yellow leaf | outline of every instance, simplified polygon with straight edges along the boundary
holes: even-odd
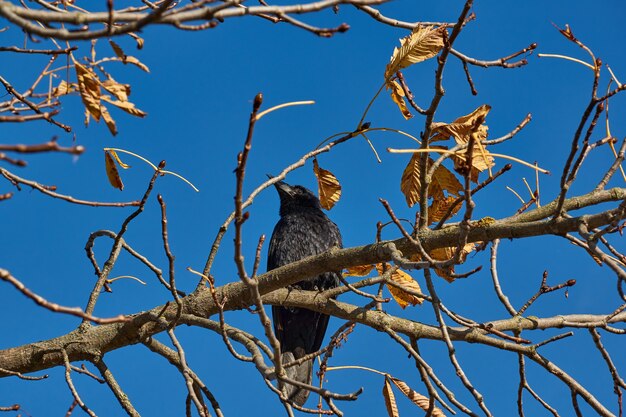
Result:
[[[420,161],[421,157],[419,153],[414,153],[406,167],[402,175],[401,182],[401,190],[405,197],[408,206],[411,207],[419,201],[419,191],[421,186],[420,175]]]
[[[437,248],[430,251],[429,255],[434,259],[440,261],[446,261],[452,258],[457,247],[445,247],[443,248]],[[455,280],[454,276],[455,272],[454,265],[443,268],[435,268],[435,273],[449,282],[453,282]],[[465,262],[467,255],[475,249],[475,243],[468,243],[461,249],[460,262],[461,263]]]
[[[99,121],[101,116],[100,104],[101,92],[98,77],[91,69],[85,67],[78,63],[74,64],[77,77],[80,94],[88,115],[90,115],[97,121]],[[88,124],[88,117],[86,117],[86,124]]]
[[[432,26],[424,26],[418,25],[409,36],[399,40],[401,44],[400,48],[394,48],[390,61],[385,70],[385,79],[389,79],[395,73],[411,65],[436,56],[442,48],[444,44],[444,36],[445,28],[441,27],[435,28]]]
[[[438,223],[443,217],[447,212],[453,202],[456,201],[456,197],[449,195],[450,196],[439,198],[435,198],[432,203],[429,207],[428,212],[428,221],[429,225],[433,223]],[[461,203],[458,203],[452,212],[450,217],[457,213],[461,209],[462,205]]]
[[[313,159],[313,169],[318,181],[318,192],[321,205],[324,209],[329,210],[337,203],[341,195],[341,186],[338,180],[331,172],[319,167],[317,159]]]
[[[386,84],[386,89],[391,89],[391,96],[392,100],[396,103],[402,114],[405,119],[408,120],[412,118],[413,116],[408,109],[408,108],[404,99],[405,95],[404,91],[401,86],[397,81],[394,80]]]
[[[115,150],[109,149],[108,151],[110,154],[115,160],[122,168],[127,169],[131,167],[131,166],[122,162],[119,156]]]
[[[436,199],[443,199],[444,195],[443,191],[446,191],[450,195],[458,197],[463,190],[463,186],[454,174],[441,164],[434,170],[428,190],[429,195]]]
[[[429,254],[434,260],[441,261],[446,261],[451,258],[454,252],[455,247],[442,247],[444,248],[440,248],[432,249],[429,253]]]
[[[423,299],[391,285],[387,284],[387,287],[394,299],[403,309],[410,304],[414,306],[423,302]],[[421,293],[421,289],[418,283],[410,275],[403,271],[398,269],[391,276],[391,280],[413,291]],[[383,274],[383,268],[382,264],[377,264],[376,267],[379,274]]]
[[[351,268],[346,268],[347,270],[343,274],[344,278],[346,276],[365,276],[369,274],[374,268],[376,266],[372,265],[358,265],[360,266],[349,267]]]
[[[389,417],[399,417],[399,413],[396,402],[392,387],[387,376],[386,375],[382,392]]]
[[[392,377],[388,377],[394,385],[396,385],[405,396],[424,411],[428,411],[430,403],[429,398],[418,393],[411,388],[404,382],[396,378]],[[446,417],[442,410],[434,405],[431,416],[434,417]]]
[[[118,189],[123,190],[124,186],[116,166],[114,161],[110,154],[105,150],[105,165],[106,173],[110,183],[113,187]]]
[[[62,80],[57,87],[52,90],[51,95],[55,97],[57,97],[68,94],[77,90],[77,85],[72,83],[68,83],[64,80]]]
[[[454,248],[440,248],[438,249],[434,249],[429,255],[434,259],[441,261],[446,261],[452,257],[452,252]],[[450,265],[443,268],[435,268],[435,274],[439,275],[442,278],[449,282],[453,282],[455,280],[454,276],[455,272],[454,269],[454,265]]]
[[[114,137],[117,133],[117,128],[115,122],[108,111],[108,110],[105,106],[101,106],[100,108],[102,117],[110,131]]]

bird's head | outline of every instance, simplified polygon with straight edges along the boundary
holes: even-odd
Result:
[[[293,186],[281,181],[274,184],[278,192],[280,199],[280,212],[281,216],[294,210],[311,209],[316,209],[321,210],[321,205],[319,200],[315,194],[305,187],[298,185]]]

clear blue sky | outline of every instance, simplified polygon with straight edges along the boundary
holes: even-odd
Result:
[[[316,105],[287,108],[265,117],[256,127],[245,187],[248,193],[265,180],[265,173],[277,173],[332,134],[354,129],[368,102],[380,86],[390,54],[407,31],[383,25],[347,6],[336,16],[329,10],[302,20],[330,27],[346,21],[352,29],[326,40],[290,26],[247,17],[229,20],[210,31],[187,33],[164,27],[146,28],[144,50],[136,50],[130,37],[115,40],[150,68],[150,74],[115,62],[107,67],[117,81],[132,84],[131,100],[149,115],[142,120],[113,109],[120,133],[112,138],[103,122],[84,127],[82,104],[78,96],[65,98],[59,120],[75,128],[72,135],[44,122],[2,125],[1,143],[39,143],[57,135],[65,146],[74,140],[88,149],[79,159],[64,154],[27,156],[28,168],[6,167],[20,176],[58,186],[58,192],[90,200],[125,201],[140,198],[152,173],[140,160],[124,158],[133,168],[123,172],[124,192],[111,188],[104,172],[102,147],[118,147],[136,152],[156,163],[165,158],[168,168],[185,176],[201,190],[198,194],[172,176],[159,179],[157,189],[168,205],[171,246],[176,258],[178,287],[192,291],[197,279],[184,268],[201,270],[216,232],[233,208],[235,158],[244,140],[253,97],[262,91],[265,108],[288,101],[315,100]],[[530,55],[527,67],[506,70],[469,67],[479,94],[472,97],[459,61],[451,57],[443,79],[446,93],[435,120],[449,122],[485,103],[493,107],[487,119],[491,138],[507,133],[530,112],[534,121],[514,139],[493,150],[539,164],[554,173],[541,179],[542,201],[554,198],[570,141],[589,96],[593,73],[580,64]],[[96,278],[83,249],[90,232],[101,229],[117,230],[131,209],[89,208],[51,199],[25,187],[9,201],[0,202],[0,267],[8,269],[34,291],[61,305],[84,306]],[[617,0],[598,3],[561,1],[477,1],[473,10],[478,18],[463,31],[454,48],[477,59],[496,59],[538,42],[538,52],[564,54],[587,60],[585,52],[565,40],[552,25],[569,26],[622,80],[626,80],[626,58],[624,51],[626,4]],[[578,282],[566,299],[562,292],[546,295],[527,313],[540,316],[577,312],[606,313],[619,305],[612,274],[561,238],[547,237],[501,244],[500,269],[502,285],[519,308],[538,288],[543,270],[548,270],[551,285],[574,277]],[[341,227],[346,247],[370,243],[374,239],[376,221],[388,219],[377,198],[388,199],[400,217],[415,218],[398,187],[408,156],[387,154],[386,147],[413,147],[412,141],[393,133],[370,134],[383,162],[378,164],[365,141],[357,138],[318,158],[321,166],[334,172],[343,186],[342,199],[328,215]],[[187,352],[188,361],[219,400],[226,416],[281,415],[282,407],[253,367],[231,358],[218,335],[182,327],[176,331]],[[164,360],[140,345],[107,354],[106,361],[139,411],[146,416],[183,416],[185,392],[183,378]],[[517,357],[490,349],[458,344],[458,358],[496,416],[516,413]],[[7,284],[1,284],[0,298],[4,319],[0,321],[0,349],[58,336],[72,330],[79,320],[40,309]],[[364,365],[390,372],[421,392],[426,392],[411,359],[385,335],[358,326],[346,345],[335,353],[333,365]],[[612,382],[586,331],[566,341],[550,345],[542,352],[584,383],[587,388],[616,412]],[[131,280],[116,281],[113,294],[102,294],[95,314],[103,316],[137,312],[165,302],[172,297],[145,268],[123,253],[112,275],[132,275],[148,281],[145,287]],[[467,269],[483,264],[483,270],[471,278],[451,284],[438,280],[440,294],[455,311],[482,321],[508,317],[490,288],[488,250],[469,258]],[[31,416],[62,416],[73,401],[60,369],[54,369],[47,380],[34,382],[0,378],[0,406],[18,403]],[[339,404],[348,416],[385,415],[381,377],[360,371],[330,372],[328,388],[342,392],[366,389],[357,402]],[[504,188],[508,185],[526,196],[522,178],[534,180],[533,172],[517,164],[505,177],[476,198],[475,217],[507,217],[520,206],[516,197]],[[168,265],[161,244],[159,205],[154,197],[126,234],[126,241],[163,269]],[[388,16],[410,21],[456,21],[462,1],[422,3],[398,0],[380,7]],[[243,235],[247,264],[251,267],[256,242],[260,234],[269,235],[278,217],[278,198],[271,189],[257,197]],[[6,53],[1,54],[0,74],[21,91],[43,67],[47,59]],[[375,126],[400,129],[418,136],[425,123],[421,116],[405,122],[388,95],[381,95],[366,118]],[[100,416],[120,416],[124,414],[108,389],[85,376],[73,376],[83,400]],[[479,409],[456,378],[443,344],[423,342],[423,355],[466,405]],[[529,381],[543,397],[567,416],[570,412],[570,395],[556,378],[529,364]],[[426,106],[432,96],[435,59],[408,69],[405,74],[418,102]],[[610,162],[607,148],[590,158],[572,193],[590,192]],[[232,235],[226,235],[213,271],[219,285],[238,280],[232,259]],[[621,139],[626,133],[626,95],[611,100],[612,132]],[[390,304],[389,311],[417,321],[433,322],[431,306],[401,309]],[[226,318],[233,324],[261,335],[256,316],[233,311]],[[287,181],[316,189],[311,163],[288,176]],[[2,34],[2,45],[21,45],[24,38],[16,28]],[[103,239],[96,242],[98,260],[103,263],[111,243]],[[397,393],[401,414],[416,413],[414,407]],[[527,415],[547,415],[527,396]],[[105,39],[98,42],[98,56],[113,55]],[[605,344],[623,352],[623,341],[606,336]],[[89,54],[89,43],[78,43],[77,57]],[[6,181],[0,183],[0,194],[16,190]],[[533,334],[536,343],[558,332]],[[613,355],[618,367],[626,366],[625,356]],[[329,334],[343,323],[330,320]],[[398,238],[398,232],[388,229],[385,238]],[[605,69],[601,85],[605,88],[608,76]],[[599,128],[595,140],[605,133]],[[423,284],[420,273],[412,274]]]

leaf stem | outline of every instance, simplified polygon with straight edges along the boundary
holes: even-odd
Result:
[[[133,276],[127,275],[122,275],[120,276],[106,280],[110,283],[117,281],[115,280],[124,279],[131,279],[136,281],[142,284],[143,285],[147,285],[146,282],[145,282],[138,278]]]
[[[262,117],[276,110],[278,110],[282,108],[293,106],[304,105],[310,105],[315,104],[315,101],[311,100],[308,100],[304,101],[297,101],[280,104],[270,108],[257,114],[256,119],[256,121],[260,120]]]
[[[595,71],[595,67],[594,66],[583,61],[575,58],[563,55],[555,54],[542,54],[540,53],[536,55],[540,58],[546,57],[551,58],[558,58],[567,60],[579,63],[589,68],[594,71]]]
[[[385,86],[388,80],[385,80],[385,81],[380,87],[374,96],[368,104],[357,126],[356,130],[360,130],[361,127],[366,116],[374,102],[380,94],[382,90]]]
[[[464,159],[464,152],[462,153],[435,148],[415,149],[401,149],[387,148],[387,151],[391,153],[429,153],[434,152],[452,155],[455,155],[456,157]],[[526,166],[544,174],[550,174],[550,171],[544,169],[514,157],[502,154],[494,153],[488,153],[489,156],[497,157],[510,160]]]
[[[137,158],[145,162],[149,165],[156,171],[158,171],[163,174],[169,174],[174,176],[180,179],[192,187],[194,191],[199,192],[199,189],[193,185],[190,181],[178,174],[174,172],[166,170],[159,170],[159,168],[147,159],[139,155],[129,151],[123,149],[117,148],[103,148],[104,151],[112,151],[124,153],[128,154]]]
[[[325,371],[343,370],[350,369],[356,369],[370,372],[378,374],[384,376],[390,376],[389,374],[375,369],[361,366],[351,365],[346,365],[345,366],[327,367]]]

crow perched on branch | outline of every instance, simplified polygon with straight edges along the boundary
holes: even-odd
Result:
[[[298,185],[291,186],[281,181],[274,184],[280,197],[280,219],[274,228],[269,247],[267,267],[268,271],[299,260],[303,258],[321,253],[335,246],[341,248],[342,240],[338,227],[322,212],[320,202],[310,190]],[[272,309],[275,334],[280,342],[282,354],[281,359],[283,363],[288,363],[320,349],[328,324],[329,316],[301,308],[273,306]],[[322,291],[339,285],[339,271],[324,273],[316,277],[301,281],[292,285],[295,289]],[[313,360],[309,360],[302,364],[287,368],[287,377],[311,385]],[[310,392],[287,384],[286,395],[297,404],[303,406]]]

